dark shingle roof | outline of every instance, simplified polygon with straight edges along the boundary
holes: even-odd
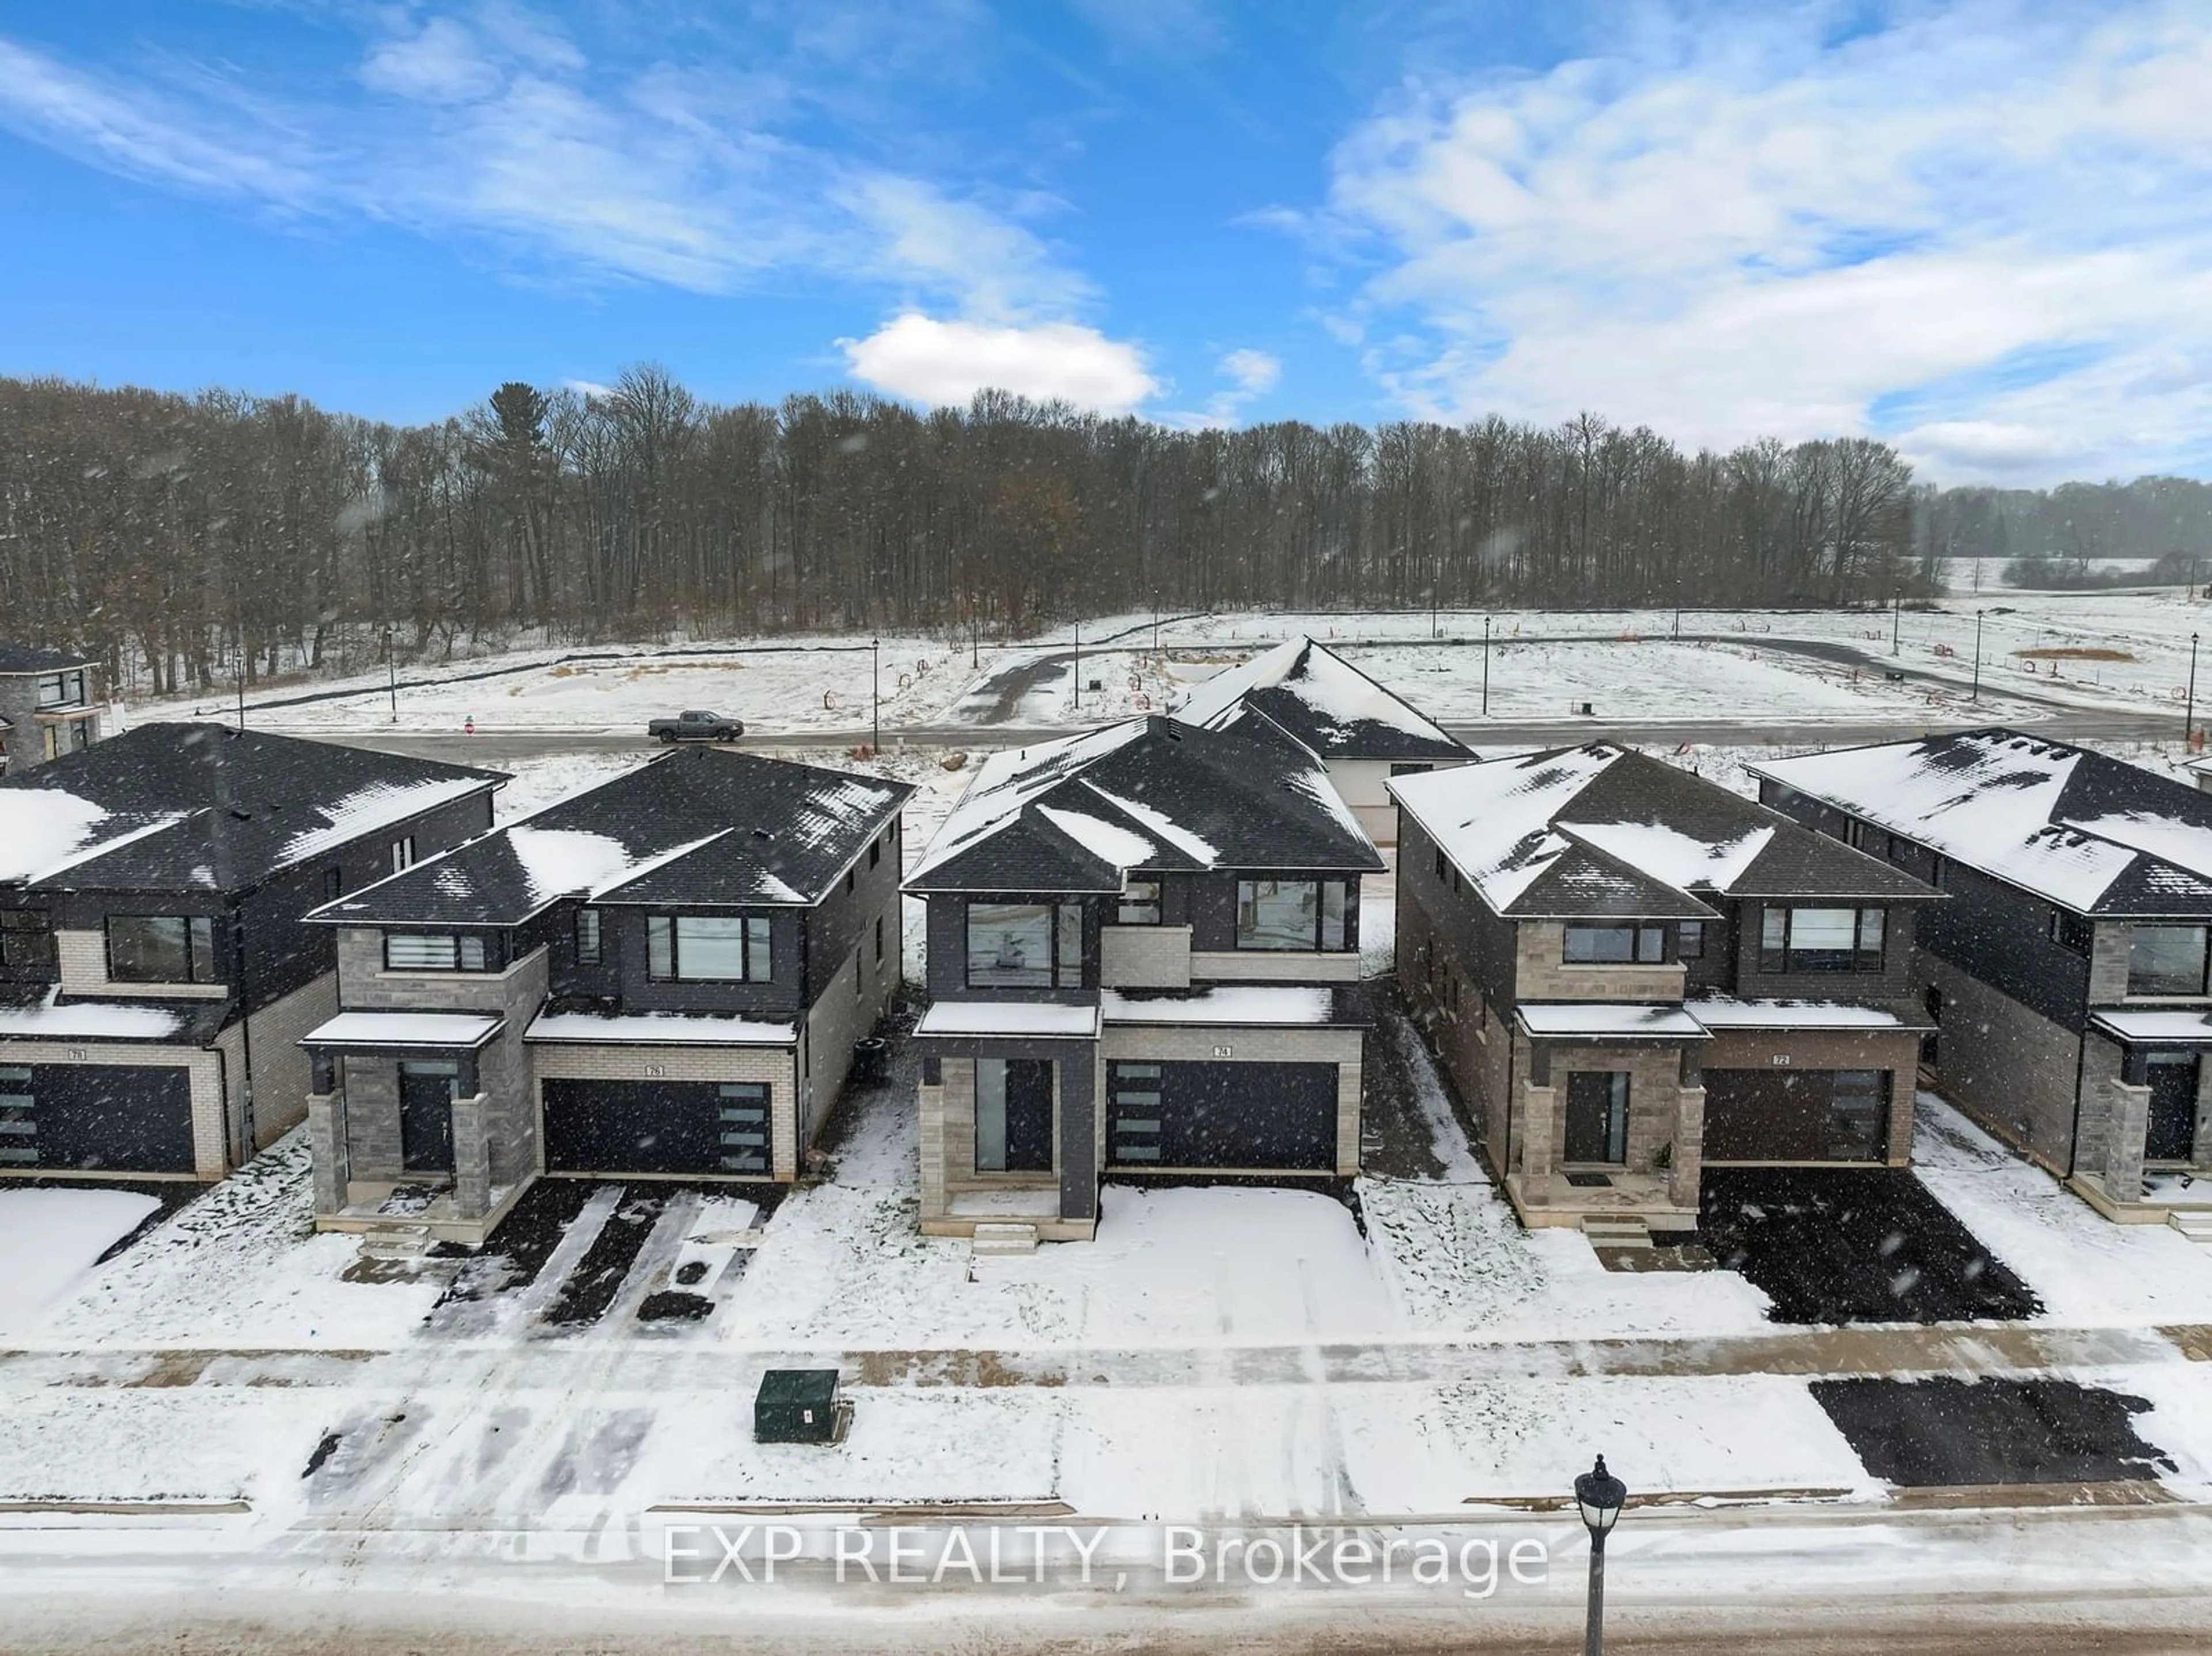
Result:
[[[1470,756],[1467,748],[1396,695],[1310,637],[1290,640],[1195,688],[1176,715],[1188,722],[1220,729],[1234,724],[1248,712],[1261,714],[1310,751],[1326,760],[1462,762]]]
[[[900,810],[913,790],[908,785],[745,753],[691,748],[678,750],[321,908],[311,918],[337,924],[513,925],[565,897],[589,896],[600,902],[695,907],[806,905],[820,901]]]
[[[1597,743],[1393,779],[1391,792],[1474,884],[1494,913],[1521,918],[1698,918],[1711,913],[1705,895],[1915,899],[1941,895],[1905,873],[1700,777],[1609,743]]]
[[[499,773],[209,724],[155,723],[140,726],[0,782],[0,880],[45,890],[236,891],[442,804],[491,789],[507,779]]]
[[[1234,730],[1206,730],[1156,716],[990,757],[907,883],[913,891],[1117,892],[1127,871],[1196,871],[1217,869],[1365,871],[1383,866],[1370,842],[1342,805],[1316,757],[1296,746]]]
[[[1755,773],[1897,834],[1949,858],[2084,914],[2190,917],[2212,916],[2212,796],[2178,779],[2087,749],[2007,729],[1992,728],[1772,761],[1753,767]]]
[[[0,642],[0,675],[18,675],[53,672],[91,664],[88,658],[71,652],[42,647]]]

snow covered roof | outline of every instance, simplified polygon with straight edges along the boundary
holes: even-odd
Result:
[[[1117,892],[1133,870],[1172,872],[1233,869],[1366,871],[1383,866],[1370,843],[1334,793],[1317,758],[1297,746],[1231,730],[1207,730],[1157,716],[990,755],[907,882],[910,891]]]
[[[1100,1026],[1100,1010],[1093,1005],[1039,1002],[938,1001],[921,1016],[915,1034],[926,1037],[1096,1038]]]
[[[2212,1043],[2212,1011],[2179,1010],[2102,1010],[2091,1014],[2090,1023],[2128,1042],[2170,1041]]]
[[[1775,761],[1751,767],[1756,774],[1914,841],[1948,858],[2081,913],[2212,916],[2212,797],[2187,783],[2068,744],[2003,729],[1990,729]]]
[[[1293,1026],[1364,1025],[1370,1022],[1360,998],[1340,996],[1332,986],[1218,985],[1200,989],[1162,991],[1103,991],[1101,1012],[1105,1023],[1134,1024],[1285,1025]]]
[[[209,724],[150,723],[0,782],[0,881],[48,890],[235,891],[393,827],[437,806],[490,791],[507,779],[499,773]]]
[[[741,752],[690,748],[614,778],[319,909],[309,918],[334,924],[407,925],[514,925],[567,897],[607,903],[702,906],[808,906],[822,900],[899,810],[912,791],[908,785]]]
[[[477,1048],[488,1043],[504,1027],[504,1019],[495,1016],[431,1013],[408,1011],[377,1012],[343,1011],[310,1031],[298,1044],[308,1047],[402,1048]]]
[[[1926,1028],[1924,1022],[1911,1022],[1893,1007],[1798,999],[1746,999],[1706,995],[1685,1003],[1686,1010],[1707,1028],[1820,1028],[1850,1030],[1904,1030]]]
[[[1196,686],[1184,699],[1176,715],[1186,723],[1218,727],[1233,720],[1241,706],[1263,715],[1303,746],[1323,759],[1366,759],[1392,761],[1464,761],[1471,755],[1462,744],[1395,694],[1309,636],[1287,640]]]
[[[90,665],[88,658],[72,652],[0,642],[0,676],[40,674]]]
[[[1597,1039],[1675,1038],[1701,1039],[1707,1034],[1701,1024],[1679,1006],[1577,1002],[1521,1004],[1515,1015],[1529,1034],[1546,1038],[1581,1037]]]
[[[1893,898],[1934,897],[1939,894],[1885,864],[1819,834],[1710,781],[1608,743],[1595,743],[1390,779],[1389,790],[1496,913],[1522,918],[1699,919],[1711,915],[1711,896],[1820,895]]]
[[[530,1042],[608,1042],[628,1044],[794,1046],[799,1036],[796,1022],[713,1015],[667,1012],[602,1016],[594,1013],[547,1013],[539,1015],[525,1030],[524,1040]]]
[[[52,1040],[107,1040],[172,1041],[185,1032],[191,1009],[137,1002],[129,1003],[87,999],[63,1000],[59,989],[51,989],[39,998],[0,1004],[0,1038]]]

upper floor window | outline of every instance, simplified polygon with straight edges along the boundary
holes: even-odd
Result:
[[[78,669],[43,676],[37,682],[36,707],[41,710],[83,706],[87,701],[86,676],[83,670]]]
[[[2129,961],[2128,994],[2142,996],[2201,996],[2207,992],[2207,927],[2203,925],[2138,925],[2131,929]]]
[[[1239,949],[1340,952],[1356,947],[1350,919],[1352,882],[1340,879],[1311,880],[1252,879],[1238,881],[1236,943]]]
[[[601,913],[594,908],[585,907],[578,910],[575,916],[574,940],[576,958],[580,964],[596,965],[602,961]]]
[[[1677,957],[1684,961],[1702,958],[1705,951],[1705,922],[1691,920],[1679,923],[1677,929]]]
[[[49,917],[42,912],[27,910],[0,911],[0,968],[52,970],[56,964],[55,942]]]
[[[1162,884],[1158,877],[1143,879],[1131,878],[1126,882],[1116,910],[1116,924],[1125,925],[1150,925],[1160,924],[1162,918]]]
[[[416,859],[416,838],[410,834],[392,841],[389,846],[388,858],[390,872],[395,874],[406,870]]]
[[[1658,964],[1666,961],[1666,931],[1662,925],[1577,922],[1565,925],[1564,960],[1566,964]]]
[[[659,981],[762,982],[773,978],[771,921],[766,917],[688,914],[662,915],[648,917],[648,978]]]
[[[968,987],[1063,988],[1083,986],[1083,921],[1081,904],[1075,902],[1022,904],[971,902],[967,906],[967,984]]]
[[[206,916],[113,916],[106,922],[108,976],[112,981],[160,983],[214,983],[220,980],[216,955],[213,919]]]
[[[2086,955],[2091,952],[2094,940],[2094,925],[2087,917],[2062,909],[2053,908],[2049,919],[2049,935],[2053,941],[2074,952]]]
[[[390,971],[486,972],[501,969],[502,950],[484,934],[396,931],[385,933],[385,966]]]
[[[1759,970],[1776,974],[1881,970],[1885,959],[1886,913],[1881,907],[1767,907],[1763,912]]]

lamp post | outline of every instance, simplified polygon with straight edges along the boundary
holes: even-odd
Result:
[[[1982,635],[1985,611],[1977,610],[1976,614],[1976,626],[1972,686],[1970,702],[1978,705],[1978,684],[1982,651]]]
[[[1893,656],[1900,654],[1901,627],[1901,587],[1893,590]]]
[[[388,623],[384,629],[384,640],[387,660],[388,689],[391,724],[397,725],[396,682],[396,660],[393,630]]]
[[[1159,626],[1160,622],[1158,595],[1156,589],[1152,595],[1152,652],[1157,656],[1159,650]]]
[[[1608,1473],[1602,1455],[1597,1457],[1592,1471],[1575,1478],[1574,1496],[1590,1538],[1590,1546],[1584,1656],[1601,1656],[1605,1542],[1624,1505],[1627,1493],[1625,1485]]]
[[[880,754],[880,638],[872,638],[872,737],[871,754]]]
[[[1080,642],[1079,619],[1073,622],[1073,681],[1074,688],[1073,709],[1079,713],[1081,688]]]
[[[2190,749],[2193,742],[2193,717],[2194,691],[2199,639],[2199,634],[2192,633],[2191,639],[2191,657],[2186,696],[2185,729],[2185,749]]]
[[[980,669],[979,621],[978,608],[975,596],[971,592],[970,602],[971,661],[971,670]]]
[[[1432,563],[1431,579],[1431,636],[1433,640],[1440,635],[1439,611],[1441,578],[1441,550]]]
[[[1486,615],[1484,622],[1483,672],[1482,681],[1481,716],[1487,719],[1490,683],[1490,666],[1492,618]]]

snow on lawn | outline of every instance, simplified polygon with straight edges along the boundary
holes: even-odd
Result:
[[[89,1388],[48,1386],[12,1392],[0,1415],[0,1501],[252,1502],[266,1514],[272,1504],[287,1509],[296,1502],[303,1468],[343,1398],[320,1390],[156,1386]]]
[[[154,1197],[113,1188],[0,1188],[0,1259],[7,1261],[6,1272],[0,1275],[0,1337],[28,1332],[44,1310],[82,1277],[107,1248],[138,1226],[159,1204]]]
[[[2109,1222],[2044,1171],[2018,1156],[1934,1094],[1921,1092],[1917,1100],[1913,1161],[1920,1181],[2040,1298],[2045,1308],[2039,1320],[2103,1326],[2212,1321],[2212,1252],[2164,1225],[2124,1225]]]
[[[51,1310],[38,1330],[43,1345],[99,1346],[386,1348],[410,1338],[441,1290],[439,1282],[368,1283],[341,1279],[359,1258],[357,1237],[313,1232],[308,1149],[302,1128],[179,1210],[131,1247],[94,1271]]]

